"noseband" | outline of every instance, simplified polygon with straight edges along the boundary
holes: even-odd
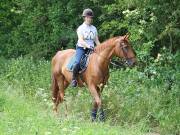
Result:
[[[127,63],[125,64],[132,65],[132,59],[136,58],[134,57],[128,57],[128,51],[127,47],[126,49],[127,45],[122,45],[120,42],[120,47],[122,50],[123,54],[125,58],[124,58],[126,62]]]

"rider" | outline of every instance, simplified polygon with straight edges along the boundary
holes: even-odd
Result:
[[[93,49],[94,47],[94,41],[98,46],[100,43],[98,37],[98,35],[96,27],[92,25],[93,17],[94,15],[92,10],[88,8],[84,10],[82,15],[84,20],[84,23],[79,26],[77,30],[78,40],[76,47],[76,56],[75,64],[73,70],[73,75],[71,85],[74,87],[78,86],[77,85],[77,77],[80,67],[80,61],[82,56],[87,53],[89,49]]]

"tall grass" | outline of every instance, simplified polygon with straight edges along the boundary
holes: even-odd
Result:
[[[88,91],[84,88],[73,89],[69,87],[66,91],[66,102],[60,105],[60,114],[58,118],[54,118],[51,111],[52,107],[50,88],[50,62],[45,60],[35,60],[31,58],[22,58],[7,60],[0,58],[0,80],[0,119],[1,117],[0,126],[0,134],[78,134],[130,134],[138,135],[144,132],[158,132],[162,134],[178,134],[180,131],[180,107],[179,103],[180,99],[179,74],[175,69],[172,73],[174,80],[170,87],[166,80],[165,75],[161,73],[170,70],[165,68],[164,67],[162,72],[156,71],[156,74],[149,77],[145,72],[140,72],[137,68],[122,70],[117,70],[111,69],[111,75],[108,84],[103,91],[103,104],[106,116],[106,123],[90,123],[90,112],[92,99]],[[65,104],[68,106],[67,117],[65,115]]]

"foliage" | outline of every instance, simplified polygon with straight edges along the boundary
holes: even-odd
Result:
[[[138,71],[137,67],[133,69],[117,70],[111,69],[111,75],[107,86],[104,88],[102,97],[103,99],[103,104],[107,119],[107,123],[114,127],[121,125],[122,127],[139,125],[139,129],[143,132],[159,132],[162,134],[177,134],[180,128],[179,121],[180,121],[179,117],[180,107],[179,98],[180,92],[179,94],[180,84],[179,86],[180,76],[178,66],[162,66],[164,61],[165,56],[161,56],[152,66],[146,69],[145,72]],[[42,112],[40,113],[47,112],[44,117],[51,120],[49,124],[53,124],[53,118],[49,118],[49,114],[51,114],[52,105],[50,87],[50,63],[45,60],[35,60],[27,58],[20,58],[9,60],[1,59],[1,63],[5,63],[0,67],[3,71],[0,76],[1,82],[0,91],[7,91],[0,97],[0,111],[7,113],[6,111],[6,107],[13,109],[10,105],[10,102],[7,107],[5,103],[9,101],[8,96],[14,96],[11,102],[18,100],[16,104],[20,104],[17,96],[23,98],[20,102],[24,102],[24,98],[26,98],[28,103],[21,105],[23,106],[18,105],[19,108],[17,113],[21,113],[22,110],[27,109],[25,106],[30,106],[35,104],[42,106],[39,108],[47,108],[40,110]],[[68,107],[68,115],[71,120],[67,123],[73,123],[72,118],[88,122],[92,99],[89,93],[85,88],[77,89],[73,89],[69,87],[66,91],[65,102],[60,108],[61,115],[60,119],[65,117],[65,103]],[[29,118],[35,119],[35,114],[32,114],[31,112]],[[169,57],[165,62],[170,62],[173,57]],[[34,109],[35,109],[33,113],[37,113],[36,105]],[[29,125],[32,129],[34,132],[34,126]],[[24,117],[29,114],[29,110],[24,110],[28,112]],[[179,55],[175,56],[179,58]],[[38,121],[42,122],[44,121],[40,120]]]
[[[81,15],[82,9],[93,4],[87,1],[85,4],[82,0],[76,1],[67,1],[51,0],[53,1],[45,0],[38,1],[30,0],[25,0],[27,1],[21,0],[17,1],[12,0],[6,1],[5,0],[1,2],[1,7],[4,13],[0,16],[2,19],[0,23],[0,27],[1,31],[0,36],[1,50],[0,55],[10,58],[14,57],[15,58],[22,55],[27,55],[32,56],[36,58],[44,57],[49,58],[58,50],[66,48],[72,48],[75,44],[75,40],[77,39],[76,34],[76,30],[78,26],[82,20]],[[94,6],[96,12],[96,6]]]
[[[179,50],[179,41],[178,39],[180,35],[178,17],[179,12],[179,8],[178,1],[175,0],[173,1],[166,0],[162,1],[156,1],[154,0],[150,1],[134,0],[130,1],[122,0],[117,0],[112,4],[103,6],[102,11],[103,9],[103,14],[98,18],[103,22],[100,27],[100,31],[103,37],[108,38],[109,36],[122,35],[128,32],[131,33],[131,41],[138,55],[139,61],[143,61],[147,64],[151,56],[156,57],[163,47],[166,47],[171,53],[175,52]]]
[[[77,28],[82,22],[81,14],[83,9],[89,7],[93,9],[95,13],[95,18],[94,23],[99,30],[99,34],[101,41],[103,41],[113,36],[122,35],[128,32],[131,32],[131,41],[134,46],[141,61],[147,62],[150,56],[156,57],[160,50],[164,47],[168,48],[173,55],[178,49],[180,32],[179,27],[179,22],[178,22],[180,14],[179,5],[180,5],[178,0],[169,1],[169,0],[158,1],[154,0],[149,1],[137,0],[119,0],[101,1],[93,0],[89,1],[73,0],[67,1],[51,0],[53,1],[45,0],[37,1],[29,0],[23,1],[25,0],[3,0],[0,5],[2,13],[0,16],[1,19],[0,24],[0,38],[1,48],[0,55],[8,58],[17,57],[23,55],[28,55],[37,58],[44,57],[48,59],[52,57],[57,50],[68,48],[73,48],[75,45],[77,40],[76,33]]]

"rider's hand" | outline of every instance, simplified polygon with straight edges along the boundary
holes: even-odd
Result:
[[[90,46],[89,50],[90,49],[92,52],[94,49],[94,47]]]
[[[91,49],[91,46],[90,45],[86,43],[86,47],[87,49]]]
[[[82,46],[85,46],[82,48],[86,49],[90,49],[90,45],[87,44]]]

